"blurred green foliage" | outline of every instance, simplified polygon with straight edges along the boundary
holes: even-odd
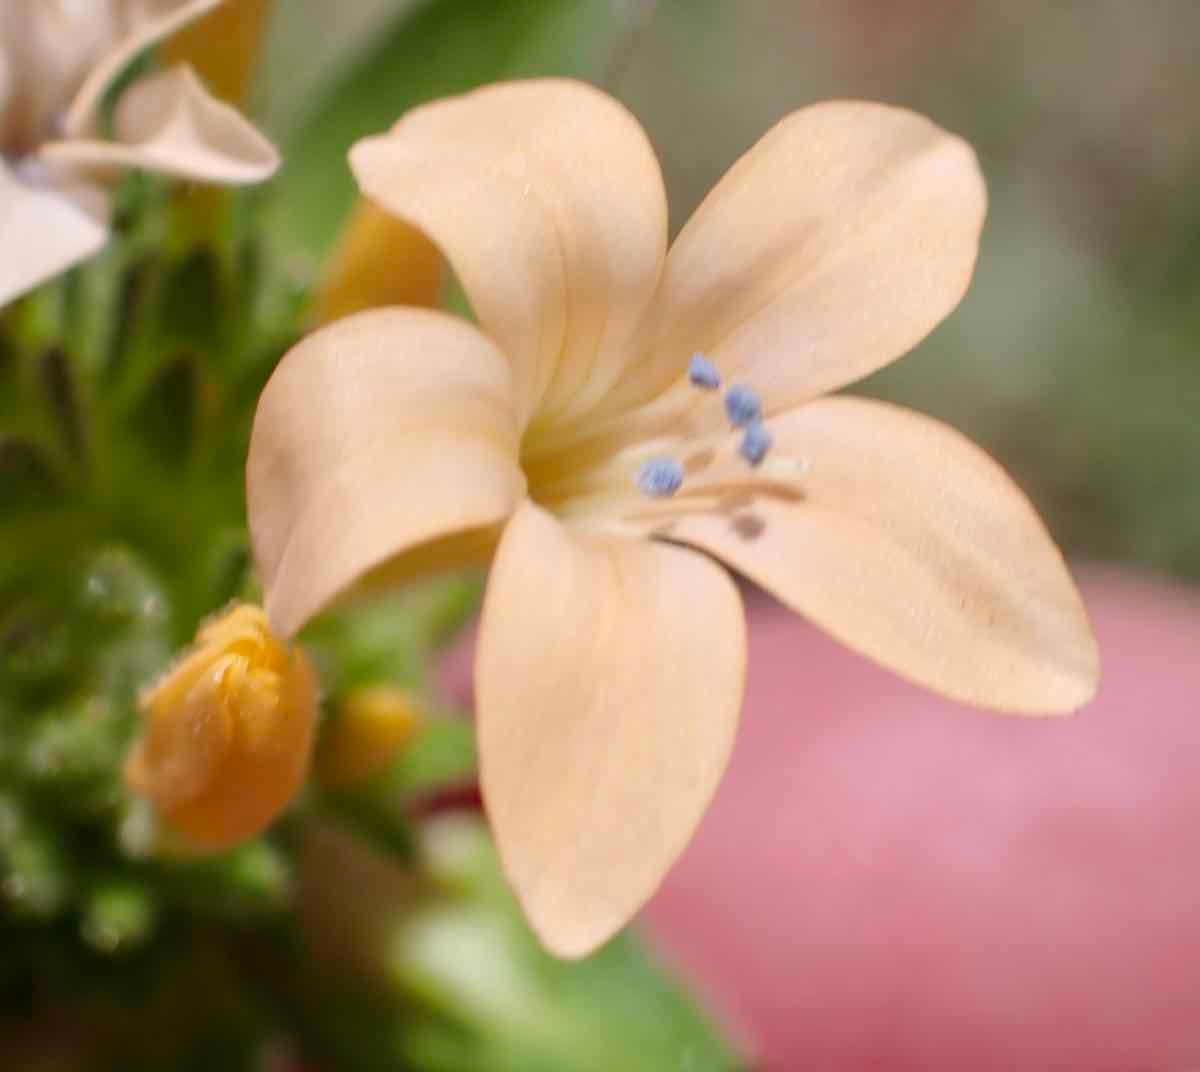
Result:
[[[431,0],[405,7],[375,31],[360,53],[330,76],[329,83],[295,118],[284,139],[285,161],[270,222],[287,245],[318,254],[329,247],[355,198],[355,186],[346,164],[346,152],[359,137],[385,131],[405,111],[418,104],[496,80],[540,74],[597,74],[618,28],[609,0]]]

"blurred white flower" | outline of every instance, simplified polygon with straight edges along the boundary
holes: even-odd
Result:
[[[107,184],[120,169],[137,167],[190,179],[232,184],[259,182],[274,172],[279,159],[272,145],[234,109],[210,97],[189,67],[179,66],[138,79],[117,100],[108,130],[103,108],[108,90],[133,61],[148,48],[218,6],[223,0],[4,0],[0,8],[0,306],[97,251],[107,239]]]

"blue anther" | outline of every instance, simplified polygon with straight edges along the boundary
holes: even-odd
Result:
[[[761,402],[753,389],[744,385],[733,385],[727,392],[724,400],[725,410],[729,420],[736,427],[744,427],[761,418]]]
[[[752,466],[757,467],[764,459],[768,453],[773,443],[773,438],[770,432],[762,421],[756,419],[746,426],[739,450],[742,457]]]
[[[688,371],[688,377],[691,384],[696,387],[705,390],[715,390],[719,388],[721,383],[720,373],[715,364],[701,353],[696,353],[691,356]]]
[[[637,471],[635,482],[639,490],[645,495],[655,498],[669,497],[675,493],[682,484],[684,474],[682,465],[671,457],[659,457],[650,459],[643,463]]]

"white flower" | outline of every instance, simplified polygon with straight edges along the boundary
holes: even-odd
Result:
[[[234,109],[210,97],[189,67],[182,66],[148,75],[127,88],[115,106],[111,139],[100,127],[101,104],[113,81],[147,48],[218,6],[223,0],[0,0],[0,306],[98,251],[107,238],[107,183],[120,168],[139,167],[188,179],[233,184],[260,182],[279,166],[276,150]]]

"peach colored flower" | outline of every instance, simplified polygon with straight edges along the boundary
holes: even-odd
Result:
[[[986,194],[971,148],[914,113],[871,103],[822,103],[787,116],[732,167],[667,251],[667,209],[658,163],[639,124],[615,101],[587,85],[553,79],[499,85],[416,109],[386,134],[355,145],[350,163],[365,194],[436,241],[462,282],[480,326],[438,312],[393,308],[360,313],[315,332],[286,355],[260,399],[247,466],[250,527],[272,627],[289,636],[335,600],[433,570],[491,558],[476,665],[482,788],[505,868],[532,924],[549,949],[580,956],[608,938],[647,900],[690,837],[728,761],[742,693],[746,644],[739,592],[720,562],[749,577],[855,649],[912,680],[969,704],[1024,713],[1070,712],[1094,694],[1098,657],[1081,602],[1054,545],[1023,495],[994,463],[950,428],[887,403],[827,395],[912,348],[959,302],[973,271]]]
[[[110,138],[102,121],[102,101],[116,79],[142,51],[219,5],[223,0],[4,0],[0,5],[0,249],[0,306],[99,250],[107,238],[106,182],[115,170],[135,166],[188,179],[232,184],[251,183],[267,178],[278,166],[278,156],[269,142],[232,108],[210,97],[188,66],[178,66],[139,79],[116,101]]]

